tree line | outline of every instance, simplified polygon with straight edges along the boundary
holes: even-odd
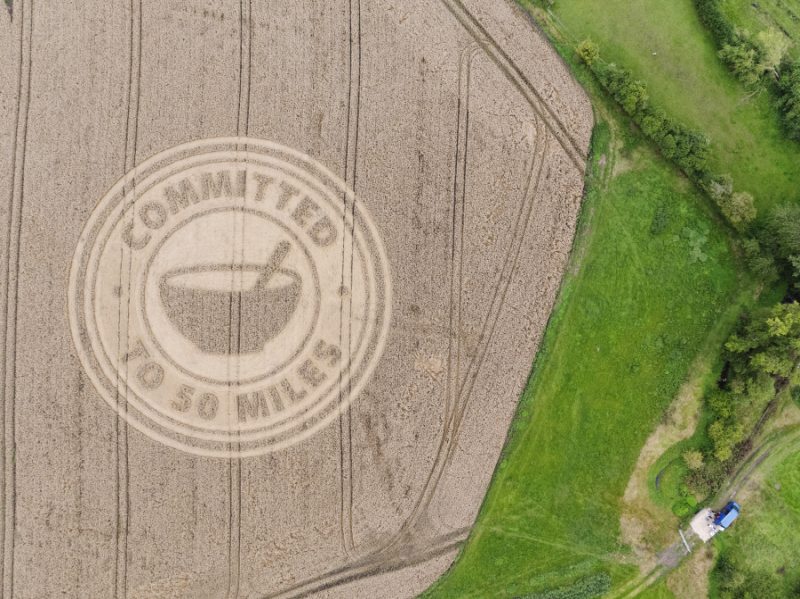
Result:
[[[719,0],[694,0],[695,6],[702,22],[712,35],[718,48],[718,55],[731,72],[748,87],[755,88],[762,85],[770,88],[777,98],[777,106],[786,135],[793,140],[800,141],[800,61],[791,58],[788,54],[790,42],[784,35],[773,29],[762,31],[755,35],[730,23],[722,9]]]
[[[714,173],[709,166],[710,144],[707,135],[692,129],[668,115],[662,108],[651,105],[645,82],[636,79],[630,71],[614,63],[608,63],[601,58],[599,46],[590,40],[584,40],[577,48],[577,53],[603,87],[640,128],[644,135],[656,145],[663,156],[677,165],[680,170],[710,196],[730,224],[741,232],[755,220],[757,213],[752,195],[746,192],[734,190],[730,175]]]

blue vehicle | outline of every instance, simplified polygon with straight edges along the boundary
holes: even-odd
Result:
[[[741,509],[738,503],[731,501],[715,516],[713,523],[722,529],[726,529],[738,518]]]

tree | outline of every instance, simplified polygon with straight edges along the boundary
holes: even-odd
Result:
[[[759,63],[759,59],[758,52],[755,47],[745,42],[731,44],[725,44],[718,54],[721,59],[729,68],[738,79],[748,86],[752,86],[758,83],[762,72]]]
[[[779,271],[774,259],[770,253],[763,250],[758,240],[754,238],[747,238],[742,241],[742,246],[746,263],[753,274],[755,275],[766,285],[772,284],[779,279]]]
[[[717,418],[727,420],[733,417],[733,399],[732,394],[724,390],[716,388],[706,396],[706,402],[709,408]]]
[[[630,82],[623,88],[620,102],[625,110],[628,114],[635,115],[641,111],[647,106],[649,99],[646,84],[638,79]]]
[[[669,121],[666,113],[662,110],[649,107],[642,112],[640,126],[647,137],[659,143],[663,137],[667,132],[669,128]]]
[[[774,248],[776,256],[786,261],[793,256],[800,255],[800,204],[788,203],[774,207],[768,214],[764,224],[765,228],[766,238]]]
[[[690,470],[695,471],[700,470],[704,464],[703,455],[700,451],[694,450],[683,452],[683,458],[686,465]]]
[[[610,63],[593,70],[603,84],[612,96],[623,108],[628,114],[634,117],[646,110],[648,103],[648,97],[646,84],[640,80],[635,80],[630,72],[614,63]]]
[[[777,82],[778,98],[778,105],[786,133],[791,139],[800,140],[800,61],[793,61],[785,60],[780,69],[780,77]]]
[[[708,434],[714,445],[714,457],[720,462],[724,462],[730,459],[733,454],[733,448],[744,439],[744,428],[740,423],[728,424],[721,420],[715,420],[709,427]]]
[[[725,346],[735,363],[739,373],[745,375],[767,374],[771,376],[788,379],[797,366],[800,355],[800,303],[794,302],[786,304],[778,304],[768,311],[757,314],[743,329],[730,337]]]
[[[746,192],[736,192],[729,195],[723,195],[717,202],[722,212],[729,221],[736,229],[741,231],[750,223],[755,220],[757,212],[752,195]]]
[[[800,386],[794,386],[791,390],[791,396],[794,402],[799,406],[800,406]]]
[[[706,186],[706,190],[714,202],[719,204],[722,199],[733,194],[733,180],[730,174],[723,174],[715,177],[711,178]]]
[[[756,36],[756,41],[760,51],[760,59],[758,67],[762,72],[770,73],[775,77],[778,73],[778,68],[785,56],[791,44],[789,39],[780,32],[771,28],[770,29],[762,31]]]
[[[578,45],[577,50],[578,55],[583,61],[586,64],[590,67],[600,58],[600,53],[599,46],[590,39],[585,39]]]

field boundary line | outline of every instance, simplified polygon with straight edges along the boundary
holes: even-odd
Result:
[[[239,597],[240,587],[241,557],[242,487],[242,463],[238,457],[228,457],[229,478],[228,561],[228,575],[227,596],[232,599]],[[252,38],[252,0],[239,0],[239,87],[237,97],[237,137],[248,137],[251,96]],[[234,342],[232,331],[236,331],[235,350],[237,354],[241,345],[241,326],[242,302],[240,294],[236,311],[236,328],[233,327],[233,307],[231,302],[229,317],[230,343]],[[239,449],[239,443],[233,440],[230,445],[232,454]],[[234,223],[233,240],[237,239],[236,229],[239,219],[235,218]],[[244,221],[242,216],[240,238],[244,241]],[[247,152],[246,144],[236,149]],[[240,364],[236,361],[237,375]],[[233,254],[235,261],[236,255],[235,248]],[[235,417],[229,413],[229,419]],[[234,404],[229,401],[229,408]]]
[[[569,134],[568,130],[542,98],[530,81],[504,50],[496,40],[465,6],[462,0],[441,0],[445,7],[483,49],[486,53],[496,64],[514,86],[523,96],[537,115],[541,118],[567,154],[570,160],[579,172],[583,173],[587,157],[585,151],[580,148],[576,140]]]
[[[511,242],[500,278],[501,282],[493,297],[491,306],[477,345],[477,354],[470,364],[463,382],[456,395],[456,404],[448,422],[446,432],[447,438],[443,454],[437,454],[432,484],[428,490],[427,496],[418,511],[424,511],[431,501],[448,462],[456,447],[462,421],[467,408],[473,387],[486,356],[503,305],[517,266],[522,244],[529,225],[540,183],[541,176],[549,144],[546,135],[537,155],[532,160],[526,187],[525,200],[521,203]]]
[[[13,21],[19,21],[19,39],[15,125],[12,143],[12,167],[8,223],[4,314],[5,318],[2,367],[3,393],[2,428],[3,432],[2,519],[3,557],[0,561],[0,583],[4,597],[13,597],[14,583],[14,557],[16,525],[16,450],[15,435],[16,359],[17,329],[18,324],[19,274],[25,172],[31,85],[33,31],[33,0],[18,0],[18,16]]]
[[[460,293],[463,244],[464,207],[466,188],[465,176],[466,172],[469,102],[472,62],[481,48],[477,43],[471,43],[463,49],[459,56],[457,116],[453,177],[450,282],[450,312],[449,316],[447,377],[444,401],[444,424],[435,456],[433,465],[428,473],[419,496],[405,520],[393,537],[380,551],[386,551],[402,540],[406,534],[415,524],[430,499],[438,478],[437,471],[451,439],[450,429],[456,409],[458,381],[456,372],[460,361],[460,301],[454,301],[456,292]],[[460,174],[462,181],[458,183]]]
[[[384,557],[372,555],[360,561],[307,580],[271,595],[263,595],[260,599],[300,599],[336,586],[415,566],[459,548],[466,540],[469,533],[469,528],[463,528],[425,543],[425,551],[415,551],[391,557]]]
[[[348,228],[348,207],[351,234],[342,236],[342,261],[341,288],[351,290],[354,270],[354,243],[357,166],[359,131],[361,79],[361,0],[349,0],[348,37],[348,82],[347,111],[345,127],[345,143],[344,180],[353,193],[349,208],[347,195],[342,198],[344,205],[342,220],[343,228]],[[353,526],[353,476],[352,413],[350,407],[339,414],[340,536],[345,555],[350,556],[355,550]],[[340,298],[339,346],[346,355],[346,368],[339,375],[339,401],[341,405],[345,394],[349,396],[351,389],[349,378],[352,349],[352,292]],[[342,381],[346,375],[348,380],[346,393]]]
[[[116,526],[115,537],[116,549],[113,575],[114,585],[114,598],[125,598],[127,591],[127,562],[128,554],[127,543],[130,505],[129,486],[128,426],[124,417],[115,416],[114,421],[116,473]],[[123,174],[132,170],[136,164],[138,133],[138,120],[141,80],[142,6],[141,0],[129,0],[129,40],[128,81],[123,163]],[[122,303],[118,311],[118,328],[120,335],[117,344],[117,359],[124,362],[127,375],[127,362],[121,358],[127,354],[129,340],[127,336],[130,317],[130,305],[127,301],[123,311]],[[123,397],[120,392],[120,377],[117,373],[116,398],[120,414],[125,414],[127,410],[127,394]],[[125,282],[124,252],[120,250],[119,285],[121,289]],[[130,286],[130,273],[132,269],[131,256],[127,262],[127,281]],[[135,181],[131,183],[135,198]],[[123,314],[126,326],[122,327]]]

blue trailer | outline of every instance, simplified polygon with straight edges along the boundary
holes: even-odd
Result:
[[[724,530],[728,528],[738,517],[741,509],[738,503],[731,501],[716,515],[713,524]]]

